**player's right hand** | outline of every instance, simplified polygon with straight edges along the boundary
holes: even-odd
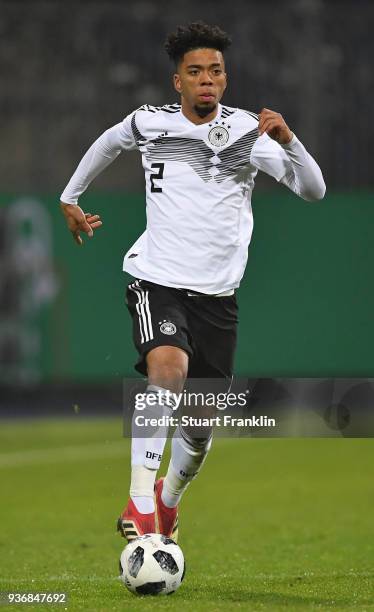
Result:
[[[101,226],[102,222],[98,214],[84,213],[82,209],[78,205],[72,204],[67,204],[60,202],[62,211],[66,220],[68,228],[77,244],[81,246],[83,242],[79,232],[85,232],[91,239],[93,236],[93,230]]]

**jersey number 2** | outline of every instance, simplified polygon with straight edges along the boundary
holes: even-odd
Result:
[[[165,163],[153,163],[151,166],[152,169],[158,169],[158,172],[155,172],[150,175],[151,187],[151,192],[162,192],[162,187],[156,187],[154,183],[154,179],[163,179],[164,167]]]

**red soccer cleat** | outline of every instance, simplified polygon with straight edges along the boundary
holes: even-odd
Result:
[[[163,487],[164,477],[157,480],[155,487],[155,496],[156,518],[156,528],[157,532],[171,538],[177,543],[178,538],[178,506],[170,508],[164,505],[161,498],[161,495]]]
[[[117,525],[117,529],[123,537],[127,539],[129,542],[140,536],[150,533],[156,533],[155,518],[155,512],[143,514],[138,511],[134,503],[130,498],[128,503],[118,520]]]

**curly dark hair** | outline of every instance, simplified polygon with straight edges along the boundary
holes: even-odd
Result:
[[[172,33],[168,35],[165,44],[165,48],[169,56],[177,65],[182,60],[185,53],[194,49],[203,48],[210,48],[218,50],[222,52],[228,48],[232,42],[230,37],[218,26],[209,25],[201,21],[191,23],[186,26],[178,26],[176,32]]]

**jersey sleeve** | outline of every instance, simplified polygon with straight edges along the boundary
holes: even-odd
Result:
[[[267,134],[263,134],[256,141],[252,148],[250,161],[253,166],[273,177],[279,182],[285,185],[299,196],[308,201],[313,201],[322,199],[325,194],[326,188],[321,170],[316,162],[294,134],[288,145],[281,145],[272,139]]]
[[[136,148],[131,122],[134,111],[121,122],[108,129],[95,141],[84,155],[66,187],[61,195],[61,202],[68,204],[77,204],[79,196],[84,192],[95,177],[99,175],[102,171],[114,161],[123,150],[130,150]]]
[[[254,144],[251,153],[251,164],[259,170],[264,172],[274,178],[279,182],[287,173],[289,169],[288,156],[279,144],[272,139],[265,133],[258,138]]]

